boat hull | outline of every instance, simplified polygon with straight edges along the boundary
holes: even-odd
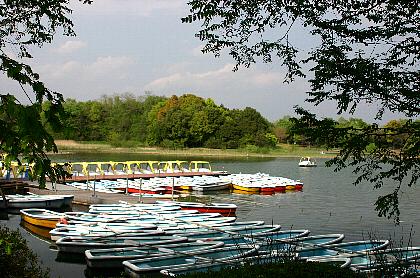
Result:
[[[237,190],[248,192],[256,193],[260,191],[260,188],[258,187],[249,187],[237,185],[233,184],[233,188]]]
[[[22,220],[33,225],[48,228],[50,229],[55,228],[57,223],[61,221],[64,217],[64,215],[50,211],[41,209],[24,209],[20,211]]]

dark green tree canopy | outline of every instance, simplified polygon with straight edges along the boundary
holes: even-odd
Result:
[[[12,160],[25,161],[29,163],[34,163],[34,168],[35,177],[39,178],[41,184],[45,184],[45,174],[54,181],[57,177],[65,175],[61,168],[50,168],[50,161],[46,155],[45,151],[57,151],[53,139],[46,130],[42,122],[41,115],[54,131],[61,127],[58,115],[64,111],[62,105],[63,99],[62,95],[45,87],[38,74],[34,72],[30,66],[24,63],[23,59],[32,58],[30,48],[34,46],[42,47],[46,43],[50,43],[58,31],[68,36],[74,36],[73,25],[69,17],[72,11],[69,7],[70,0],[0,0],[0,72],[18,83],[31,104],[26,105],[15,97],[16,92],[0,92],[0,151],[9,154],[6,158],[6,165]],[[48,106],[41,106],[44,100],[51,102]],[[84,3],[90,3],[90,0],[79,0]],[[8,53],[14,53],[13,57]]]
[[[317,105],[325,101],[335,101],[338,114],[349,112],[353,114],[360,103],[371,103],[376,105],[376,120],[380,120],[386,111],[397,112],[411,119],[400,125],[387,126],[380,128],[375,124],[364,126],[340,126],[330,119],[317,120],[317,116],[299,108],[295,111],[302,117],[294,120],[294,132],[301,134],[310,140],[329,147],[340,147],[341,155],[331,161],[339,169],[352,164],[359,175],[356,183],[365,180],[372,182],[377,187],[381,187],[383,179],[394,179],[397,185],[394,192],[378,198],[376,205],[379,215],[393,216],[398,223],[399,219],[398,197],[402,185],[414,186],[420,175],[420,123],[414,119],[420,116],[419,68],[420,46],[420,21],[419,2],[390,0],[384,1],[292,1],[190,0],[190,14],[181,19],[186,23],[201,22],[201,28],[196,35],[201,40],[206,42],[202,52],[211,52],[218,56],[225,48],[236,61],[236,70],[240,66],[248,67],[259,60],[266,62],[278,61],[288,69],[285,81],[292,81],[297,77],[305,77],[310,83],[307,101]],[[312,37],[310,49],[299,49],[290,38],[295,26],[303,27]],[[400,148],[396,151],[389,143],[394,136],[400,137]],[[371,144],[373,138],[376,144]]]

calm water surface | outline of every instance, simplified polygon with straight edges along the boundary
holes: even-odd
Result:
[[[370,184],[363,184],[356,187],[352,184],[356,177],[349,168],[336,173],[330,168],[325,167],[323,158],[318,160],[319,167],[313,168],[301,168],[297,167],[298,160],[285,158],[277,159],[260,159],[226,160],[214,158],[210,160],[214,169],[219,170],[223,169],[233,173],[252,173],[263,172],[271,175],[288,177],[304,181],[304,188],[302,192],[289,192],[272,195],[251,195],[232,193],[226,193],[215,195],[198,196],[196,198],[221,202],[232,202],[238,205],[237,220],[263,220],[267,223],[281,224],[284,229],[311,229],[311,234],[344,233],[347,241],[375,238],[391,239],[397,242],[401,241],[414,246],[420,246],[420,212],[419,207],[420,191],[413,188],[404,188],[401,198],[401,223],[398,227],[389,219],[378,217],[374,209],[374,203],[377,197],[393,191],[393,183],[387,182],[381,190],[374,190]],[[50,243],[46,241],[41,241],[19,226],[20,220],[20,215],[9,215],[9,220],[0,222],[12,228],[19,228],[33,249],[42,259],[44,265],[50,268],[52,277],[85,277],[85,264],[75,263],[57,262],[57,252],[50,249]],[[100,156],[91,154],[57,156],[56,161],[102,161],[111,160],[115,161],[134,160],[167,160],[172,158],[164,157],[144,157],[134,154],[100,154]]]

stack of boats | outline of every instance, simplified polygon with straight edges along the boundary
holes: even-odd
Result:
[[[236,206],[229,204],[212,204],[207,206],[212,210],[204,211],[206,204],[169,202],[160,201],[154,204],[127,204],[91,205],[88,212],[58,213],[41,209],[22,209],[21,214],[23,221],[39,226],[53,228],[50,232],[50,236],[55,243],[60,253],[69,253],[84,256],[89,267],[96,269],[116,269],[123,268],[132,277],[138,277],[144,274],[160,272],[172,276],[189,272],[215,270],[247,264],[260,264],[288,259],[307,260],[321,262],[338,262],[344,267],[351,267],[357,270],[366,271],[377,268],[384,264],[397,261],[409,265],[413,264],[420,259],[420,247],[388,249],[389,240],[372,240],[343,243],[344,234],[332,234],[309,236],[309,230],[282,230],[280,225],[265,225],[263,221],[252,221],[238,222],[234,216],[223,216],[221,213],[233,210]]]
[[[287,190],[302,190],[303,186],[302,182],[294,180],[288,178],[271,176],[267,174],[258,173],[256,174],[234,174],[222,176],[197,176],[189,177],[185,176],[175,177],[158,177],[147,179],[128,179],[106,180],[95,180],[87,182],[72,182],[67,184],[79,189],[90,190],[94,189],[98,192],[141,194],[145,197],[161,197],[166,194],[166,197],[172,197],[173,192],[180,193],[185,193],[189,191],[204,193],[232,189],[238,193],[273,194],[276,192],[284,192]]]

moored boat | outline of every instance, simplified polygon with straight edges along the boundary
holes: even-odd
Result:
[[[31,208],[29,209],[24,209],[20,210],[22,220],[34,225],[42,227],[51,228],[55,228],[55,227],[58,222],[66,217],[66,215],[62,213],[59,213],[52,211],[44,209],[35,209]]]
[[[146,226],[119,226],[109,227],[87,226],[77,225],[79,226],[71,225],[67,225],[69,226],[56,228],[50,231],[50,236],[51,240],[56,241],[61,238],[71,236],[97,237],[104,236],[131,236],[129,237],[138,236],[144,236],[161,235],[165,232],[150,229]]]
[[[182,210],[197,210],[202,213],[219,213],[224,216],[234,216],[236,213],[237,207],[235,204],[221,203],[208,203],[188,202],[172,202],[175,204],[180,206]],[[160,202],[158,203],[162,203],[164,202]]]
[[[216,262],[212,263],[204,262],[192,265],[188,265],[173,267],[169,269],[164,269],[160,271],[160,274],[171,277],[174,277],[194,272],[194,273],[201,272],[207,272],[211,271],[216,272],[224,269],[242,265],[240,260],[230,260],[232,261]]]
[[[358,271],[363,270],[363,271],[370,270],[377,268],[384,268],[388,267],[393,264],[397,265],[399,267],[408,265],[412,263],[420,260],[420,247],[404,247],[400,248],[395,248],[380,250],[366,254],[362,254],[358,255],[350,256],[351,260],[351,268],[352,268]]]
[[[40,197],[29,195],[6,195],[6,199],[8,200],[8,208],[11,209],[39,208],[50,209],[56,209],[64,207],[66,202],[65,198],[60,196],[56,197],[52,195],[45,195],[49,197],[40,196]]]
[[[227,235],[242,236],[262,235],[268,233],[274,233],[281,229],[281,225],[262,225],[260,226],[256,226],[250,227],[248,226],[235,228],[225,229],[222,227],[213,227],[213,229],[209,231],[201,232],[185,233],[181,233],[182,236],[187,236],[191,240],[206,238],[222,237]]]
[[[86,250],[85,254],[87,263],[89,267],[96,268],[122,268],[123,266],[122,262],[124,261],[172,254],[187,254],[190,252],[199,252],[221,247],[222,247],[224,243],[215,241],[216,242],[188,242],[172,244],[151,246],[149,247],[138,247],[116,248]]]
[[[225,243],[225,245],[229,246],[241,244],[248,244],[253,245],[257,244],[260,246],[268,242],[272,242],[275,240],[284,240],[296,238],[303,237],[309,234],[311,232],[308,230],[285,230],[283,231],[279,231],[266,233],[244,234],[239,235],[233,234],[226,234],[220,237],[205,237],[196,239],[202,241],[221,241]]]
[[[270,240],[266,242],[261,242],[259,251],[278,252],[291,252],[295,250],[300,250],[306,248],[322,247],[323,246],[332,244],[339,243],[344,239],[344,234],[327,234],[323,235],[319,235],[299,237],[288,239],[278,239]]]
[[[213,183],[207,184],[191,186],[193,191],[206,192],[216,191],[229,189],[231,184],[229,183],[231,182],[215,182],[217,183]]]
[[[177,254],[155,257],[144,259],[132,260],[123,262],[127,274],[131,277],[140,277],[145,274],[158,272],[164,269],[168,269],[193,265],[202,262],[226,262],[233,259],[251,255],[258,250],[259,246],[252,247],[247,245],[237,245],[239,246],[223,247],[209,250],[195,253],[191,252],[190,255],[185,255]]]
[[[310,258],[315,259],[323,257],[332,256],[345,256],[355,254],[364,254],[368,252],[372,252],[386,248],[389,244],[389,240],[365,240],[367,241],[343,242],[345,243],[332,244],[319,247],[307,248],[302,248],[301,250],[297,250],[298,258],[306,260]]]
[[[168,244],[175,243],[179,243],[188,241],[188,238],[184,237],[174,236],[137,236],[133,237],[125,236],[99,236],[97,237],[63,237],[56,241],[57,248],[60,252],[77,253],[83,253],[87,250],[93,249],[116,248],[122,247],[139,246],[146,246]]]

